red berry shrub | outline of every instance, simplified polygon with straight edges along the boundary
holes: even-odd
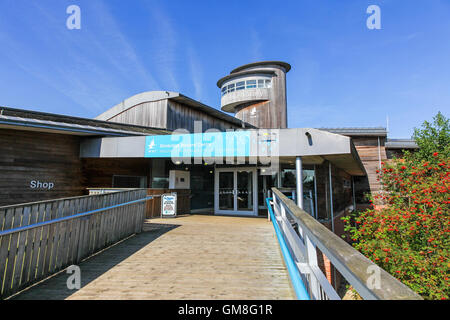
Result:
[[[450,193],[450,158],[446,155],[439,152],[433,152],[431,157],[426,160],[421,160],[417,157],[408,156],[403,160],[394,160],[384,164],[379,175],[385,191],[372,197],[371,203],[383,203],[383,206],[375,206],[353,217],[345,217],[346,229],[349,233],[354,247],[381,267],[426,299],[450,299],[450,263],[449,258],[450,236],[450,219],[449,215]]]

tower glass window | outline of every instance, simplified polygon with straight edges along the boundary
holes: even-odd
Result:
[[[242,82],[237,82],[236,85],[236,90],[241,90],[245,89],[245,81],[240,81]]]
[[[246,83],[246,88],[256,88],[256,80],[247,80]]]
[[[269,79],[264,79],[258,78],[260,79],[252,79],[244,81],[240,81],[231,83],[229,83],[223,86],[221,90],[221,95],[223,96],[229,93],[240,90],[258,88],[271,88],[271,80]]]

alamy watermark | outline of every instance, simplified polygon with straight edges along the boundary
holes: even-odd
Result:
[[[367,8],[366,13],[371,15],[367,18],[366,24],[367,28],[371,30],[375,30],[373,29],[380,30],[381,28],[381,10],[379,6],[377,5],[371,5]]]
[[[81,271],[80,267],[75,265],[72,265],[67,268],[66,272],[67,274],[71,274],[67,279],[66,284],[68,289],[71,290],[79,290],[81,287]]]
[[[72,30],[77,29],[77,30],[81,29],[81,10],[79,6],[75,5],[71,5],[67,7],[66,12],[66,13],[70,15],[67,19],[66,22],[67,29]]]
[[[146,143],[148,157],[155,157],[162,156],[160,152],[166,152],[164,155],[171,158],[173,164],[213,164],[220,165],[224,164],[231,165],[241,164],[260,165],[265,167],[266,175],[270,172],[277,172],[279,167],[279,129],[253,129],[249,130],[233,129],[228,129],[224,131],[213,128],[203,131],[201,121],[195,121],[193,134],[186,129],[178,129],[173,132],[169,138],[159,136],[153,137]]]
[[[367,268],[367,274],[370,274],[366,281],[366,286],[371,290],[377,289],[381,289],[381,268],[376,265],[372,265]]]

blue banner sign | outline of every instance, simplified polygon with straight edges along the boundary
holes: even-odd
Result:
[[[250,131],[232,131],[228,132],[210,132],[190,134],[177,134],[167,135],[147,136],[145,146],[145,157],[154,158],[164,158],[207,157],[244,157],[250,155]]]

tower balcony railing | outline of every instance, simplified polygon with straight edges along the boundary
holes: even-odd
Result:
[[[241,90],[236,90],[232,92],[226,93],[228,94],[222,96],[221,101],[222,110],[228,112],[234,112],[234,108],[239,105],[246,103],[270,100],[270,88],[253,88],[249,89]]]

